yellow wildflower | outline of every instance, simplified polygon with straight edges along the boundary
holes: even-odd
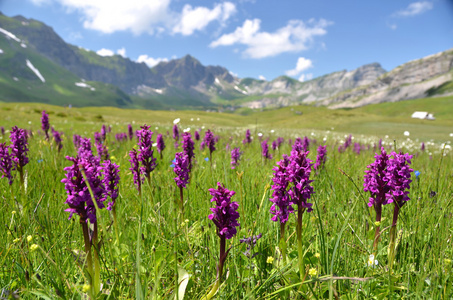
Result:
[[[271,256],[269,256],[266,261],[268,264],[272,264],[274,260],[275,259]]]
[[[31,242],[33,238],[32,235],[28,235],[27,237],[27,241],[30,242]]]
[[[316,277],[318,273],[316,268],[310,268],[309,271],[309,275],[313,277]]]
[[[30,247],[30,251],[33,252],[38,249],[39,246],[36,244],[32,244]]]
[[[82,288],[82,290],[85,294],[87,292],[91,289],[91,285],[87,284],[84,284]]]

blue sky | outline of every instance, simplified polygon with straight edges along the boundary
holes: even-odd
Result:
[[[20,15],[42,21],[53,28],[66,42],[97,52],[101,55],[121,54],[135,61],[144,61],[151,67],[162,60],[168,60],[190,54],[206,65],[222,65],[241,78],[247,77],[272,79],[285,74],[302,81],[344,69],[351,70],[368,63],[380,62],[384,69],[389,70],[408,61],[453,48],[453,0],[396,1],[392,0],[369,1],[365,0],[293,0],[239,0],[217,1],[156,0],[0,0],[0,11],[7,16]]]

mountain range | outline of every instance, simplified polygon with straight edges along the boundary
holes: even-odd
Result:
[[[100,56],[94,52],[67,43],[50,27],[39,21],[25,18],[21,16],[9,17],[0,13],[0,101],[9,102],[39,102],[60,105],[87,106],[113,106],[126,108],[173,109],[256,108],[277,107],[300,104],[322,105],[334,108],[356,107],[374,103],[394,101],[449,94],[453,93],[453,49],[406,63],[388,72],[378,63],[367,64],[351,71],[343,70],[302,82],[286,76],[281,76],[271,81],[235,77],[226,68],[219,66],[204,66],[195,58],[189,55],[166,62],[161,62],[150,69],[145,63],[138,63],[120,55]]]

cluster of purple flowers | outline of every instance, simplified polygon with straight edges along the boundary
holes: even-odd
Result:
[[[246,144],[250,144],[252,142],[250,130],[248,129],[246,130],[245,139],[243,141],[244,146]]]
[[[278,147],[277,142],[278,141],[274,140],[271,145],[272,146],[272,150],[275,151]]]
[[[384,205],[395,202],[400,208],[406,201],[410,200],[408,196],[411,182],[411,173],[414,171],[410,167],[412,156],[408,154],[398,153],[392,152],[389,157],[386,153],[384,148],[381,148],[381,155],[375,155],[376,161],[368,166],[364,180],[364,191],[369,191],[371,194],[368,205],[373,206]]]
[[[231,197],[236,193],[227,189],[219,182],[217,183],[218,189],[209,189],[210,194],[214,197],[211,200],[211,202],[215,202],[216,207],[211,208],[212,214],[209,215],[209,219],[213,221],[217,228],[217,234],[219,237],[223,237],[227,239],[231,239],[237,232],[238,222],[239,214],[237,210],[239,206],[237,202],[231,202]]]
[[[382,205],[388,204],[386,196],[390,189],[390,185],[387,184],[387,168],[390,157],[387,154],[384,148],[381,148],[381,155],[375,154],[375,161],[371,164],[366,167],[370,170],[365,170],[364,183],[364,191],[372,193],[369,201],[368,206],[374,206],[377,211],[381,209]]]
[[[119,194],[118,189],[118,185],[120,177],[119,174],[119,166],[109,160],[105,160],[102,165],[102,172],[103,176],[102,183],[104,186],[104,194],[106,198],[110,197],[111,201],[108,202],[107,209],[110,210],[112,209]]]
[[[80,148],[81,142],[81,136],[76,134],[73,134],[73,144],[76,149]]]
[[[323,167],[327,158],[327,146],[324,146],[320,145],[317,150],[317,156],[316,161],[313,167],[315,171]]]
[[[303,145],[296,142],[293,146],[290,157],[283,155],[283,158],[274,169],[273,184],[272,188],[273,192],[272,197],[270,200],[273,204],[269,212],[275,216],[271,217],[273,221],[279,221],[284,224],[288,219],[289,214],[294,212],[292,205],[296,205],[301,209],[306,209],[308,213],[312,211],[312,203],[307,202],[311,197],[314,192],[313,188],[310,184],[314,181],[309,179],[313,165],[311,160],[307,158],[309,152],[303,150]]]
[[[341,153],[345,151],[350,145],[351,147],[352,141],[352,135],[350,134],[349,136],[345,138],[344,144],[339,146],[338,148],[338,152]]]
[[[215,141],[213,133],[208,129],[205,134],[204,140],[202,142],[200,146],[201,146],[201,149],[204,149],[204,147],[208,147],[209,151],[210,151],[210,155],[212,155],[212,152],[216,150],[215,145]]]
[[[308,213],[312,211],[312,203],[308,203],[307,200],[310,199],[314,191],[312,186],[310,184],[314,181],[309,179],[313,163],[307,156],[309,152],[308,151],[304,151],[300,144],[295,144],[291,153],[289,164],[287,168],[288,176],[289,181],[293,184],[288,193],[291,198],[291,203],[307,209]]]
[[[101,128],[101,140],[103,144],[106,140],[106,127],[104,123]]]
[[[173,129],[173,138],[175,141],[176,142],[180,141],[179,140],[179,129],[177,124],[174,124]]]
[[[13,181],[12,171],[13,169],[13,163],[12,156],[9,152],[10,147],[7,146],[6,143],[0,143],[0,168],[1,178],[8,178],[9,184],[12,185]]]
[[[194,143],[189,132],[185,132],[184,134],[183,132],[183,139],[182,146],[184,154],[187,155],[188,160],[188,164],[189,172],[192,170],[193,160],[195,155],[194,152]]]
[[[404,205],[410,199],[408,196],[410,187],[411,179],[411,174],[414,170],[410,167],[412,155],[392,152],[391,154],[393,158],[389,160],[387,171],[387,176],[388,184],[390,187],[390,191],[386,195],[389,203],[393,202],[400,207]]]
[[[151,172],[155,169],[156,165],[156,158],[153,157],[154,150],[152,148],[153,141],[151,140],[153,132],[149,130],[150,126],[146,125],[141,126],[141,129],[137,131],[138,140],[138,145],[139,153],[138,158],[142,166],[140,169],[142,173],[146,178],[150,178]]]
[[[126,141],[128,140],[128,136],[127,133],[117,133],[115,136],[116,141],[121,142]]]
[[[231,169],[235,169],[239,162],[241,154],[242,154],[239,147],[235,147],[231,152]]]
[[[105,126],[103,126],[104,130],[104,136],[102,133],[96,132],[94,134],[95,142],[95,146],[97,150],[98,156],[100,160],[104,160],[109,159],[109,155],[108,150],[105,144]]]
[[[44,109],[42,112],[41,123],[41,127],[44,132],[45,132],[46,138],[48,140],[49,140],[49,136],[48,132],[50,128],[49,119],[48,115]]]
[[[284,138],[282,137],[278,137],[277,140],[277,146],[280,147],[284,142]]]
[[[270,219],[273,221],[279,221],[284,224],[288,221],[289,214],[294,212],[293,208],[290,204],[290,199],[287,190],[289,182],[287,171],[290,159],[287,155],[283,155],[283,159],[276,164],[279,165],[273,168],[274,174],[272,179],[273,183],[272,188],[273,191],[272,198],[269,200],[273,203],[270,209],[270,213],[274,216]]]
[[[196,130],[194,134],[194,137],[196,141],[199,141],[200,139],[200,134],[198,130]]]
[[[165,145],[164,140],[162,134],[158,134],[156,140],[157,145],[156,146],[157,150],[161,157],[162,159],[162,153],[165,148]]]
[[[128,124],[128,134],[129,140],[132,140],[134,136],[134,132],[131,124]]]
[[[15,168],[21,171],[24,166],[29,162],[27,155],[28,150],[29,152],[28,145],[28,141],[27,134],[25,130],[14,126],[11,131],[10,136],[11,145],[10,146],[11,150],[11,154],[15,165]]]
[[[354,143],[353,151],[358,155],[359,155],[361,151],[361,147],[360,143]]]
[[[89,138],[85,138],[81,137],[80,140],[79,146],[77,152],[78,150],[78,156],[84,158],[88,160],[97,160],[99,163],[99,158],[96,158],[93,154],[92,150],[91,139]]]
[[[102,167],[90,160],[89,160],[84,157],[78,156],[75,158],[67,156],[66,158],[73,163],[73,166],[65,167],[66,177],[61,181],[65,184],[65,188],[68,196],[65,202],[70,207],[64,211],[70,212],[69,220],[74,213],[79,214],[81,223],[89,219],[91,223],[96,223],[96,208],[89,191],[88,186],[91,188],[97,206],[100,210],[105,207],[103,203],[106,199],[105,193],[105,188],[101,180],[101,173]],[[85,177],[85,179],[82,173],[83,170]]]
[[[59,152],[60,152],[63,146],[62,143],[61,134],[57,131],[53,129],[53,126],[52,128],[52,134],[56,144],[58,151]]]
[[[188,182],[189,178],[189,162],[188,155],[183,152],[179,152],[175,154],[174,169],[176,176],[174,179],[176,183],[179,188],[185,188]]]
[[[265,140],[261,143],[262,151],[262,157],[265,159],[272,159],[272,154],[269,153],[269,149],[268,147],[267,140]]]
[[[304,151],[308,151],[309,150],[310,142],[309,138],[306,136],[305,135],[302,142],[302,146]]]
[[[141,176],[140,164],[139,161],[137,151],[133,148],[129,153],[131,166],[130,170],[132,171],[134,184],[137,186],[137,190],[138,190],[140,194],[141,191],[141,185],[142,185],[144,181],[144,177]]]

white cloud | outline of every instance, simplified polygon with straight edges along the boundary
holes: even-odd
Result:
[[[286,75],[291,76],[295,76],[308,69],[313,67],[312,61],[303,57],[299,57],[296,66],[296,68],[291,70],[286,71]]]
[[[141,55],[140,55],[136,61],[139,63],[145,62],[150,68],[153,67],[161,62],[166,62],[169,60],[166,58],[152,58],[145,54]]]
[[[424,1],[420,1],[418,2],[414,2],[410,4],[409,5],[406,9],[399,11],[395,14],[396,16],[407,17],[413,16],[424,13],[425,12],[432,9],[433,8],[433,4],[432,2]]]
[[[231,33],[222,35],[221,37],[210,44],[212,48],[220,46],[228,46],[236,44],[242,44],[247,46],[243,53],[244,56],[256,59],[273,56],[286,52],[298,52],[307,49],[315,36],[321,36],[327,33],[325,28],[333,23],[329,21],[322,19],[318,21],[311,19],[305,23],[300,20],[292,20],[284,27],[278,29],[272,33],[260,31],[261,19],[252,19],[244,22],[242,27],[237,27],[235,31]]]
[[[70,11],[76,10],[83,14],[83,25],[85,28],[100,31],[104,33],[112,33],[116,31],[123,31],[128,30],[137,35],[144,32],[153,33],[158,24],[166,24],[171,18],[171,13],[168,8],[171,0],[160,0],[156,1],[142,0],[84,0],[56,0],[64,6]]]
[[[222,24],[233,15],[236,11],[236,7],[233,3],[229,2],[225,2],[221,4],[216,4],[212,10],[208,8],[204,7],[198,7],[192,8],[191,4],[186,4],[183,9],[182,14],[178,23],[174,26],[173,31],[175,33],[180,33],[183,35],[189,35],[193,34],[196,30],[200,30],[204,29],[207,25],[213,21],[218,21]]]
[[[123,57],[126,57],[126,49],[123,47],[117,50],[117,54],[118,54]]]
[[[313,78],[313,74],[311,73],[307,73],[309,74],[301,74],[301,75],[298,80],[301,82],[305,81],[306,80],[311,80]]]
[[[260,81],[261,80],[265,81],[266,79],[263,75],[259,75],[258,77]]]
[[[112,50],[103,48],[95,52],[100,56],[104,56],[102,57],[109,56],[113,56],[114,54],[114,52]]]
[[[68,14],[76,11],[81,14],[81,18],[84,28],[98,31],[108,34],[119,31],[129,31],[136,35],[145,33],[152,34],[160,34],[164,32],[177,33],[185,35],[192,35],[195,31],[204,29],[208,24],[214,21],[218,21],[222,27],[226,20],[230,18],[236,11],[236,5],[228,1],[214,5],[212,9],[201,6],[193,7],[187,3],[180,12],[171,9],[170,5],[172,0],[29,0],[35,5],[40,6],[44,4],[55,3],[60,3],[66,10]]]
[[[35,5],[40,6],[44,4],[48,4],[52,1],[50,0],[29,0]]]

